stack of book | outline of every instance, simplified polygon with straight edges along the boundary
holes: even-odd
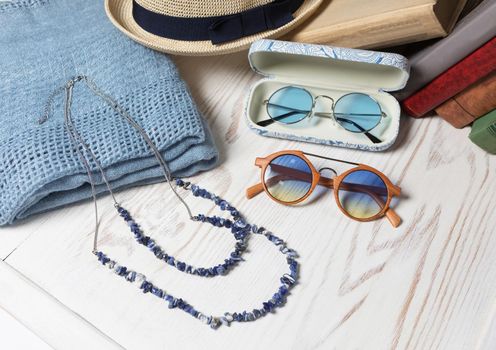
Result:
[[[396,94],[407,114],[419,118],[431,114],[437,114],[456,128],[462,128],[474,123],[470,139],[489,152],[496,152],[496,0],[377,0],[373,1],[353,0],[327,0],[320,11],[304,24],[302,28],[287,38],[291,40],[357,48],[386,49],[403,54],[409,58],[412,67],[410,80],[405,89]]]
[[[473,6],[457,24],[450,35],[418,51],[411,56],[412,72],[412,78],[406,88],[398,94],[398,98],[403,100],[402,105],[405,112],[414,117],[420,118],[430,114],[438,115],[456,128],[462,128],[473,124],[473,129],[469,138],[476,144],[490,153],[496,153],[496,0],[485,0]]]

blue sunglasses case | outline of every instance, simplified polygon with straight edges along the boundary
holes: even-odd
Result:
[[[251,88],[246,102],[245,115],[249,128],[261,136],[272,137],[370,151],[384,151],[393,145],[399,133],[401,110],[399,103],[389,92],[403,89],[409,78],[410,67],[406,58],[398,54],[283,41],[264,39],[253,43],[248,54],[249,61],[253,70],[264,77]],[[291,125],[276,123],[263,127],[256,123],[269,118],[264,102],[276,91],[285,86],[294,86],[306,89],[315,97],[321,95],[329,96],[335,101],[348,93],[365,93],[377,101],[387,116],[382,119],[379,125],[370,131],[383,142],[374,143],[361,133],[349,132],[332,120],[313,117]],[[331,110],[331,105],[315,105],[318,112]]]

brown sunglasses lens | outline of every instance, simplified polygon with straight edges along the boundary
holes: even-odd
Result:
[[[306,196],[312,187],[312,181],[313,177],[311,168],[303,159],[295,155],[282,155],[272,160],[267,167],[264,173],[264,182],[268,192],[274,198],[279,201],[287,203],[295,202]]]
[[[342,208],[351,216],[357,219],[369,219],[380,213],[384,208],[388,199],[388,189],[381,177],[373,172],[365,170],[357,170],[348,174],[342,181],[337,190],[339,202]]]

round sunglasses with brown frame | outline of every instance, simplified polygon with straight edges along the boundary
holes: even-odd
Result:
[[[269,197],[279,203],[286,205],[295,205],[302,202],[307,199],[318,185],[334,190],[334,196],[339,209],[348,217],[357,221],[364,222],[372,221],[385,216],[389,221],[393,227],[397,227],[401,224],[401,219],[395,211],[390,207],[391,201],[394,196],[399,196],[401,192],[401,188],[395,185],[382,173],[376,169],[366,165],[322,156],[297,150],[289,150],[275,153],[263,158],[256,158],[255,165],[261,168],[261,182],[246,189],[246,197],[250,199],[265,191]],[[381,209],[376,213],[364,218],[353,216],[350,212],[345,209],[339,197],[340,190],[362,194],[370,197]],[[272,194],[269,187],[285,180],[296,180],[307,184],[301,194],[294,198],[286,200],[281,200]],[[333,172],[336,176],[330,178],[322,176],[321,174],[309,160],[307,156],[315,157],[331,161],[335,161],[355,166],[354,167],[339,175],[333,168],[322,168],[321,171],[325,169]],[[365,171],[375,174],[385,186],[385,188],[371,185],[350,183],[344,180],[351,174],[360,171]],[[308,166],[307,172],[275,163],[274,160],[284,156],[296,156]],[[272,171],[276,171],[277,175],[266,180],[266,173],[269,169],[269,165]]]

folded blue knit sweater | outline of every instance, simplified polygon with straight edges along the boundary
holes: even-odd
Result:
[[[62,95],[56,98],[53,113],[46,123],[39,125],[38,120],[43,113],[45,104],[50,94],[76,75],[86,75],[128,111],[148,133],[168,163],[175,176],[187,176],[212,168],[217,162],[218,154],[208,129],[170,58],[141,46],[124,36],[106,19],[102,1],[72,0],[13,0],[0,2],[0,176],[0,225],[11,223],[17,219],[89,198],[91,193],[87,175],[64,129],[63,111],[64,99]],[[72,115],[76,126],[104,167],[114,189],[163,180],[158,163],[139,134],[108,106],[81,84],[74,91]],[[99,174],[94,171],[99,194],[106,191]]]

